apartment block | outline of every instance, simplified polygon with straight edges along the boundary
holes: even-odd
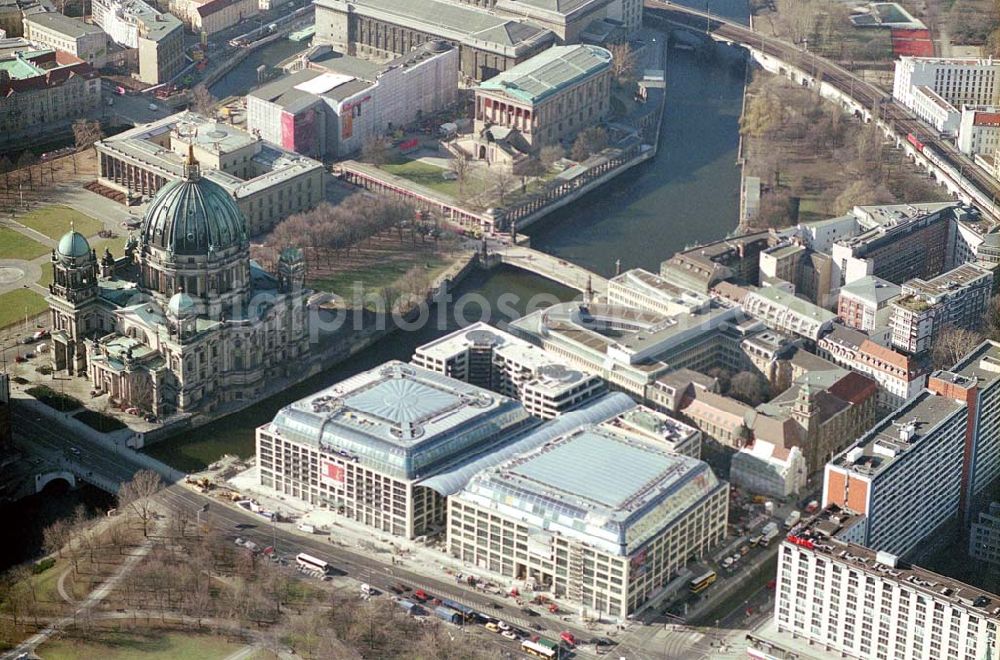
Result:
[[[1000,100],[1000,60],[923,57],[902,56],[896,61],[893,86],[893,97],[909,109],[915,109],[920,86],[928,88],[953,107],[960,108],[966,105],[996,105]]]
[[[823,503],[851,509],[865,517],[859,542],[869,547],[905,556],[942,523],[969,510],[971,501],[983,497],[1000,475],[1000,343],[985,342],[948,371],[937,371],[929,377],[926,389],[885,418],[825,466]]]
[[[65,16],[55,12],[27,14],[24,19],[24,37],[36,43],[69,53],[88,63],[96,69],[105,65],[108,53],[107,36],[98,26],[89,24],[80,19]]]
[[[412,359],[413,364],[438,373],[497,392],[520,401],[531,414],[544,419],[550,419],[578,407],[607,391],[604,382],[597,376],[572,368],[563,360],[534,345],[484,323],[476,323],[417,348]]]
[[[839,365],[868,376],[878,383],[878,404],[881,411],[894,410],[923,390],[928,377],[916,359],[874,342],[862,332],[836,324],[832,331],[817,343],[818,354]]]
[[[1000,106],[964,106],[962,111],[957,141],[958,149],[969,156],[994,156],[1000,146]]]
[[[991,502],[988,511],[980,512],[977,520],[971,525],[969,537],[969,556],[973,559],[1000,566],[1000,502]]]
[[[975,264],[968,263],[928,280],[914,279],[903,284],[900,296],[891,302],[889,320],[892,346],[907,353],[916,354],[930,349],[934,340],[944,327],[975,329],[981,325],[993,290],[993,273]]]
[[[859,659],[900,660],[980,660],[998,656],[997,628],[1000,623],[1000,596],[908,564],[892,553],[872,549],[849,541],[850,527],[856,524],[852,512],[832,506],[793,530],[780,545],[773,616],[779,632],[791,633],[819,650]]]

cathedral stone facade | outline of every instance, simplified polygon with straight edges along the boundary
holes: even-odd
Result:
[[[54,275],[48,299],[52,324],[52,369],[88,378],[94,389],[108,394],[116,407],[163,417],[175,413],[207,412],[224,403],[250,400],[262,395],[269,380],[295,374],[310,354],[306,299],[304,258],[300,250],[292,248],[282,251],[275,274],[266,272],[250,259],[247,222],[231,196],[219,185],[201,177],[197,161],[189,154],[183,179],[166,184],[151,202],[138,233],[129,238],[124,257],[115,259],[107,250],[100,260],[83,235],[72,230],[62,238],[52,256]]]

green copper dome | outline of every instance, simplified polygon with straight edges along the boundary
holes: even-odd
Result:
[[[89,256],[91,252],[91,248],[88,241],[85,236],[75,230],[71,230],[62,236],[58,244],[57,251],[61,256],[76,258],[81,258]]]
[[[168,183],[157,192],[144,217],[140,232],[141,243],[172,252],[178,255],[206,255],[233,247],[247,244],[246,221],[235,201],[221,186],[200,176],[195,168],[191,168],[186,178]]]

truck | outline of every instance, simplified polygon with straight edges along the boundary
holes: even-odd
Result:
[[[773,521],[766,524],[761,530],[761,537],[757,544],[761,547],[765,547],[769,545],[772,540],[778,536],[779,532],[778,525]]]
[[[797,510],[793,510],[784,521],[784,525],[786,529],[790,529],[798,523],[801,518],[801,512]]]

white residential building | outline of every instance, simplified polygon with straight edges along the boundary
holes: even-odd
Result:
[[[996,105],[1000,100],[1000,60],[921,57],[904,56],[897,60],[894,74],[893,97],[908,108],[915,109],[918,103],[919,87],[928,87],[946,102],[957,108],[967,105]]]
[[[957,581],[900,561],[896,556],[847,541],[853,520],[850,512],[832,507],[793,530],[779,550],[774,616],[778,632],[790,633],[819,649],[857,659],[940,660],[979,660],[998,656],[997,628],[1000,623],[1000,597]]]
[[[750,291],[743,299],[741,304],[746,313],[758,319],[770,328],[795,334],[810,340],[815,341],[832,328],[836,315],[829,311],[776,287],[762,287]]]
[[[676,286],[658,275],[640,268],[636,268],[625,272],[611,279],[608,284],[608,300],[610,304],[637,308],[670,316],[707,310],[711,304],[711,299],[708,295]]]
[[[894,410],[923,390],[928,376],[916,360],[873,341],[860,331],[838,325],[816,344],[819,355],[839,365],[869,376],[878,383],[878,406],[881,411]]]
[[[967,155],[995,156],[1000,145],[1000,106],[981,106],[963,106],[957,141],[958,149]]]
[[[575,408],[607,391],[604,382],[597,376],[569,367],[566,361],[540,348],[500,330],[480,322],[435,340],[417,348],[412,359],[413,364],[499,393],[520,400],[531,414],[546,419],[552,418]]]
[[[68,17],[56,12],[27,14],[23,20],[25,38],[33,42],[72,54],[96,68],[103,67],[107,60],[108,49],[107,36],[99,26],[86,23],[81,19]]]
[[[961,114],[957,108],[943,98],[929,86],[919,84],[912,92],[913,111],[918,117],[935,128],[940,133],[951,135],[957,133],[960,124]]]

